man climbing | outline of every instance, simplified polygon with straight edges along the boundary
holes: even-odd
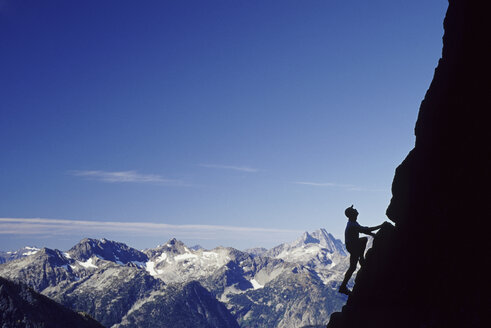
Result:
[[[347,249],[350,254],[350,265],[346,273],[343,281],[339,288],[339,292],[348,295],[352,292],[347,287],[347,283],[356,269],[358,260],[362,266],[365,260],[364,254],[368,238],[366,237],[359,238],[359,233],[363,233],[367,235],[376,236],[371,232],[380,229],[381,225],[373,227],[364,227],[357,223],[358,212],[352,205],[345,210],[345,214],[349,221],[348,222],[345,231],[345,244]]]

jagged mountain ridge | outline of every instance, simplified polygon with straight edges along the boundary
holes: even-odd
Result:
[[[67,252],[70,256],[80,261],[86,261],[95,255],[103,259],[121,264],[129,264],[127,263],[139,264],[147,262],[148,258],[145,254],[120,242],[110,241],[104,238],[99,240],[97,239],[85,238],[73,247]]]
[[[231,248],[220,247],[210,250],[189,248],[180,241],[173,239],[153,249],[139,251],[124,244],[104,239],[100,240],[85,238],[65,253],[57,250],[43,249],[32,255],[0,265],[0,275],[29,284],[38,291],[78,311],[85,311],[105,325],[126,327],[142,325],[143,317],[158,311],[160,319],[172,316],[171,312],[156,310],[156,300],[170,297],[178,303],[195,304],[192,300],[180,299],[192,295],[211,298],[203,303],[212,306],[214,310],[191,306],[188,310],[208,313],[208,324],[214,320],[230,324],[230,319],[245,326],[296,327],[303,325],[326,323],[333,311],[338,310],[346,299],[335,291],[342,273],[334,268],[332,258],[342,263],[345,252],[343,244],[324,230],[305,234],[295,242],[282,244],[274,249],[283,251],[268,256],[248,253]],[[188,293],[184,291],[190,283],[197,283],[200,287],[193,285],[195,292],[202,288],[210,294],[200,292]],[[223,311],[218,310],[222,305],[231,318],[223,317]],[[277,295],[288,295],[288,303]],[[278,293],[282,289],[290,291],[286,294]],[[295,255],[288,258],[288,251]],[[181,315],[174,311],[174,315]]]

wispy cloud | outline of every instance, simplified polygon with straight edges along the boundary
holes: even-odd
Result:
[[[343,184],[328,182],[314,182],[300,181],[296,181],[295,184],[311,186],[320,187],[328,187],[339,188],[351,191],[362,191],[365,189],[364,188],[357,186],[349,184]]]
[[[239,171],[253,173],[258,172],[259,170],[254,168],[242,166],[219,165],[215,164],[200,164],[199,166],[207,168],[222,169]]]
[[[226,226],[218,225],[178,225],[162,223],[142,222],[100,221],[79,220],[36,218],[0,218],[0,235],[34,235],[53,236],[74,235],[87,236],[92,234],[117,233],[131,234],[133,236],[157,236],[170,235],[178,238],[223,239],[225,235],[229,239],[237,238],[244,239],[255,237],[260,237],[273,239],[278,238],[290,238],[295,237],[303,231],[298,230],[278,229],[274,229],[255,227]]]
[[[166,179],[160,175],[154,174],[143,174],[136,171],[111,171],[89,170],[73,170],[68,172],[70,175],[82,177],[89,179],[110,183],[149,183],[153,184],[176,185],[185,185],[182,181],[178,180]]]

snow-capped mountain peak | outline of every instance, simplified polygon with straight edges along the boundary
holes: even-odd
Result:
[[[296,240],[290,243],[283,243],[271,249],[264,254],[267,256],[283,258],[288,257],[288,254],[298,252],[299,248],[306,250],[312,248],[323,249],[324,252],[333,253],[339,253],[345,256],[347,254],[343,243],[325,230],[326,229],[320,229],[311,233],[305,232]],[[312,251],[308,251],[305,253],[312,253]]]
[[[290,244],[290,246],[295,247],[296,247],[308,244],[320,244],[320,240],[314,237],[308,232],[307,231],[303,233],[297,240]]]
[[[331,281],[339,278],[344,272],[347,261],[347,253],[344,244],[338,239],[324,229],[320,229],[311,233],[307,232],[303,233],[298,239],[292,242],[281,244],[267,251],[263,256],[270,257],[283,260],[287,262],[301,264],[314,270],[321,279],[327,285]]]
[[[213,272],[228,263],[231,259],[230,250],[223,248],[217,248],[210,251],[203,249],[196,250],[189,248],[182,242],[173,238],[165,244],[157,246],[155,249],[149,249],[144,252],[148,255],[148,260],[145,265],[148,272],[153,276],[163,278],[167,282],[180,282],[189,280],[190,278],[197,279]]]
[[[338,252],[342,254],[347,255],[346,250],[344,244],[341,240],[337,239],[331,234],[324,229],[322,228],[320,229],[315,231],[311,234],[313,238],[319,240],[319,243],[322,247],[327,249],[334,253],[334,252]]]

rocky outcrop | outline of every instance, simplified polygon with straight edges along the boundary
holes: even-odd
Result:
[[[489,260],[489,247],[485,226],[489,217],[487,206],[490,200],[491,164],[490,131],[488,113],[491,108],[490,86],[491,64],[488,52],[490,25],[485,1],[450,0],[444,24],[443,52],[429,89],[421,105],[415,130],[416,145],[396,171],[392,189],[393,196],[386,214],[395,225],[386,224],[378,233],[367,256],[367,263],[358,273],[354,289],[341,313],[333,314],[328,327],[488,327],[487,311],[489,306],[488,291],[489,283],[480,279],[480,274]],[[462,267],[463,258],[468,265]]]
[[[47,297],[37,293],[33,290],[25,285],[13,282],[0,277],[0,327],[40,327],[45,327],[62,328],[69,327],[92,328],[102,328],[103,326],[86,314],[74,312],[53,301]]]

